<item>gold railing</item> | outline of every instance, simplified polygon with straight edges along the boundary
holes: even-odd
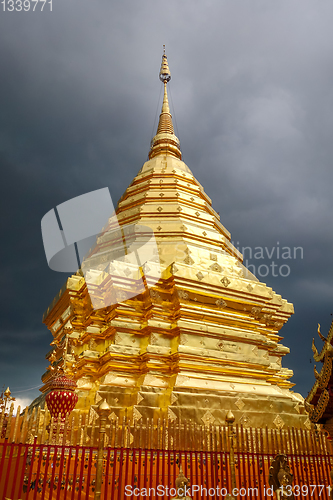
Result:
[[[154,421],[150,419],[130,420],[125,418],[121,419],[107,419],[105,438],[105,445],[115,448],[127,448],[196,451],[229,451],[228,427],[216,425],[203,426],[190,421],[179,422],[161,419]],[[64,421],[52,419],[48,410],[37,407],[30,415],[27,408],[21,416],[18,409],[16,417],[9,415],[5,426],[4,418],[0,414],[0,437],[0,443],[6,439],[8,443],[32,443],[36,436],[38,444],[56,444],[88,446],[98,446],[99,422],[97,413],[92,409],[87,413],[82,413],[75,411]],[[332,447],[322,431],[305,430],[293,428],[277,429],[243,427],[242,425],[234,425],[235,434],[234,445],[236,452],[272,454],[276,453],[295,454],[328,455],[332,453]]]

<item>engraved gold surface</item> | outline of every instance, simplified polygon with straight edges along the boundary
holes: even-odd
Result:
[[[42,378],[44,394],[48,389],[51,377],[61,366],[77,381],[79,400],[77,407],[88,410],[95,402],[96,393],[106,400],[117,417],[151,418],[190,419],[198,424],[224,424],[227,409],[232,409],[237,422],[250,422],[252,426],[277,428],[283,422],[285,426],[303,427],[307,418],[302,397],[290,390],[292,371],[281,366],[281,360],[290,350],[281,344],[279,330],[293,312],[293,306],[264,283],[259,282],[242,264],[242,256],[232,244],[230,234],[222,224],[207,195],[186,164],[181,161],[179,142],[173,132],[172,120],[167,100],[167,82],[163,81],[165,92],[157,134],[153,139],[149,157],[122,197],[116,209],[119,225],[140,223],[153,229],[159,253],[143,266],[147,285],[145,292],[123,302],[98,310],[93,309],[82,273],[71,276],[45,314],[44,319],[54,338],[51,351],[47,355],[50,365]],[[108,261],[108,232],[113,225],[110,218],[110,224],[100,236],[89,257],[103,268]],[[116,268],[109,271],[125,290],[137,285],[132,273],[117,273]],[[149,289],[159,258],[163,274],[157,284]],[[130,263],[118,264],[126,269]]]

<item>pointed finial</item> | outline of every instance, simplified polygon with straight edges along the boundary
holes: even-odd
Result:
[[[235,420],[235,418],[231,410],[230,409],[227,413],[226,418],[227,419],[225,419],[228,424],[233,424]]]
[[[168,64],[167,57],[165,53],[165,44],[164,47],[164,54],[163,52],[161,67],[159,75],[160,80],[165,84],[171,80],[171,75],[170,70]]]
[[[181,159],[180,143],[174,132],[173,124],[168,101],[167,88],[167,84],[171,79],[171,73],[168,64],[167,57],[165,53],[165,45],[163,45],[163,51],[161,67],[159,74],[159,79],[164,83],[164,93],[163,102],[156,135],[152,140],[151,146],[149,154],[149,159],[159,155],[169,155]]]

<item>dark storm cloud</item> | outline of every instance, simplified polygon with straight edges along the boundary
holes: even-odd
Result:
[[[99,2],[54,0],[53,12],[0,12],[0,19],[0,160],[2,175],[2,238],[1,339],[0,384],[16,386],[39,385],[51,336],[41,322],[42,314],[67,277],[48,269],[41,241],[40,220],[47,211],[70,198],[108,185],[115,204],[146,159],[160,92],[158,74],[163,43],[166,43],[172,78],[171,87],[174,121],[177,125],[185,161],[211,197],[223,224],[232,232],[232,240],[240,246],[303,246],[304,258],[290,261],[290,275],[284,278],[268,276],[262,280],[295,305],[295,314],[281,332],[291,350],[284,364],[295,371],[296,390],[306,395],[312,384],[311,343],[318,322],[328,329],[332,313],[333,241],[332,212],[333,150],[332,85],[333,67],[331,21],[333,8],[330,2],[243,0],[239,2],[178,0],[166,2],[147,1]]]

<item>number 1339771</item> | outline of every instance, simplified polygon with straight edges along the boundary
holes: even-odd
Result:
[[[3,7],[2,10],[10,12],[15,11],[34,11],[32,12],[39,11],[48,10],[52,11],[52,0],[3,0],[0,2]]]

